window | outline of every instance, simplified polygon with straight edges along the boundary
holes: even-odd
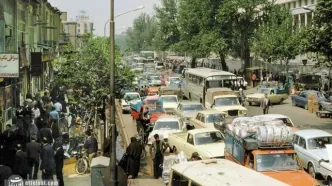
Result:
[[[302,7],[302,0],[297,1],[299,2],[299,7]]]
[[[171,186],[188,186],[189,181],[188,180],[188,179],[179,174],[175,172],[173,172],[172,179],[172,181]]]
[[[190,144],[194,145],[194,139],[192,134],[188,134],[188,137],[187,142]]]
[[[78,33],[80,33],[80,29],[78,29]]]
[[[315,0],[311,0],[311,4],[315,4]]]
[[[200,121],[204,123],[205,122],[205,118],[203,114],[200,120]]]
[[[294,135],[293,139],[293,143],[297,145],[298,145],[299,141],[299,136],[295,135]]]
[[[200,120],[201,114],[199,114],[201,113],[197,114],[196,119],[199,120]]]
[[[304,5],[308,5],[308,0],[304,0]]]
[[[293,4],[293,8],[296,8],[296,1],[294,1]]]
[[[306,143],[304,138],[300,137],[299,140],[299,146],[305,149],[306,149]]]

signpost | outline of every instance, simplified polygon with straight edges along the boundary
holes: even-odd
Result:
[[[19,77],[19,54],[0,54],[0,77],[9,78],[15,78]]]

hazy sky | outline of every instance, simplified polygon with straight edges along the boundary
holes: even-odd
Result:
[[[78,15],[80,10],[85,10],[90,17],[90,18],[94,23],[95,35],[104,36],[104,28],[105,22],[109,19],[110,11],[110,0],[48,0],[52,5],[60,9],[60,11],[68,12],[68,20],[75,20],[77,15]],[[140,13],[144,12],[149,14],[153,14],[153,8],[154,4],[158,4],[160,0],[115,0],[115,15],[123,13],[136,8],[140,6],[144,6],[145,8],[136,12],[132,12],[122,16],[115,19],[116,33],[120,33],[126,30],[120,28],[124,27],[128,27],[132,26],[133,21]],[[108,36],[109,29],[109,25],[108,23],[106,32]]]

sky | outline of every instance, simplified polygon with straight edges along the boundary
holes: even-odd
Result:
[[[104,36],[104,29],[105,23],[109,20],[110,14],[110,0],[48,0],[53,6],[58,8],[61,12],[67,12],[68,21],[72,20],[75,21],[78,15],[81,10],[85,10],[94,24],[94,34],[100,36]],[[115,16],[134,9],[140,6],[144,6],[144,9],[129,13],[119,17],[115,18],[115,26],[116,34],[118,34],[125,31],[124,27],[125,28],[131,27],[134,19],[139,16],[142,12],[152,15],[153,13],[153,8],[154,4],[159,4],[159,0],[115,0]],[[106,33],[107,37],[109,34],[109,24],[105,27],[107,28]]]

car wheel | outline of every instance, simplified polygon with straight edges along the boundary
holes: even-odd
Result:
[[[279,104],[282,104],[284,100],[282,97],[281,100],[280,99]]]
[[[304,107],[306,111],[307,109],[308,111],[308,105],[306,103]]]
[[[251,105],[252,107],[252,102],[248,102],[250,107]]]
[[[308,172],[314,179],[316,176],[315,169],[314,168],[311,162],[310,164],[309,162],[308,167]]]

